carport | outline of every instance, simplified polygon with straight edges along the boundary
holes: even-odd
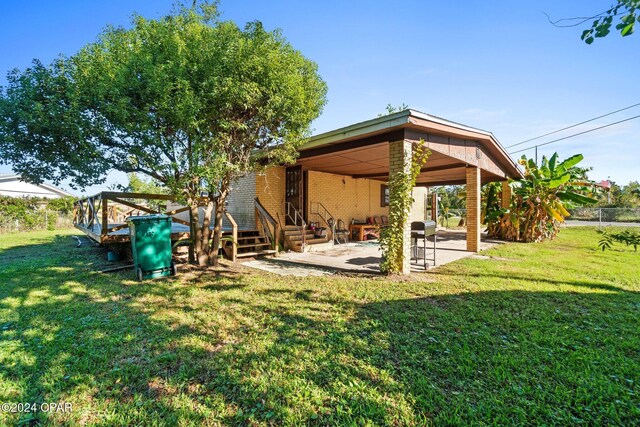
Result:
[[[410,169],[413,146],[423,139],[432,154],[417,179],[417,186],[466,185],[467,218],[466,251],[476,252],[480,250],[481,215],[481,185],[490,182],[502,181],[506,183],[508,179],[520,179],[523,174],[492,133],[412,110],[407,110],[352,125],[312,137],[301,149],[297,162],[303,169],[377,180],[384,182],[388,181],[389,175]],[[404,273],[409,274],[410,224],[406,224],[403,241],[405,256]],[[503,185],[503,201],[507,200],[510,195],[508,185]]]

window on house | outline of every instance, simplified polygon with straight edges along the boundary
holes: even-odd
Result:
[[[384,207],[389,206],[389,189],[388,185],[381,185],[381,207]]]

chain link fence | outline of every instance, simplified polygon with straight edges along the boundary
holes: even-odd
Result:
[[[570,225],[596,225],[600,226],[617,225],[635,225],[640,226],[640,208],[575,208],[568,211],[572,215],[566,219]],[[466,217],[466,209],[450,209],[445,215],[441,209],[438,213],[438,225],[448,228],[462,228],[466,227],[465,221]],[[431,219],[431,211],[428,209],[426,218]]]
[[[21,215],[18,217],[7,215],[0,215],[0,234],[18,232],[40,230],[52,230],[64,228],[69,228],[73,227],[72,219],[72,215],[68,214],[63,214],[59,212],[45,209],[30,212],[26,215]]]
[[[573,209],[568,209],[571,216],[567,219],[573,221],[598,222],[599,224],[620,223],[638,223],[640,226],[640,208],[575,208]]]

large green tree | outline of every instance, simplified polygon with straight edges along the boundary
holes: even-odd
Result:
[[[260,22],[252,22],[242,29],[232,22],[219,20],[215,4],[201,2],[193,7],[182,7],[172,14],[154,21],[135,16],[132,28],[108,28],[92,43],[70,58],[61,58],[47,67],[36,61],[29,69],[9,73],[8,86],[0,92],[0,162],[11,164],[14,170],[30,181],[70,179],[78,187],[104,182],[106,172],[111,169],[146,175],[169,189],[176,199],[190,206],[195,225],[202,223],[193,233],[198,262],[202,265],[216,262],[225,202],[233,179],[272,163],[291,162],[296,154],[296,149],[309,136],[310,124],[320,113],[325,103],[326,85],[317,73],[317,66],[292,47],[278,31],[266,31]],[[198,218],[198,206],[204,202],[206,206],[203,220]],[[212,221],[215,226],[210,246]]]

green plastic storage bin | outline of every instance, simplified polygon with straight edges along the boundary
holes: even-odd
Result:
[[[143,216],[132,216],[127,219],[130,234],[135,273],[138,280],[154,278],[171,275],[175,275],[177,273],[175,265],[172,261],[172,251],[171,240],[172,218],[166,215],[147,215]]]

